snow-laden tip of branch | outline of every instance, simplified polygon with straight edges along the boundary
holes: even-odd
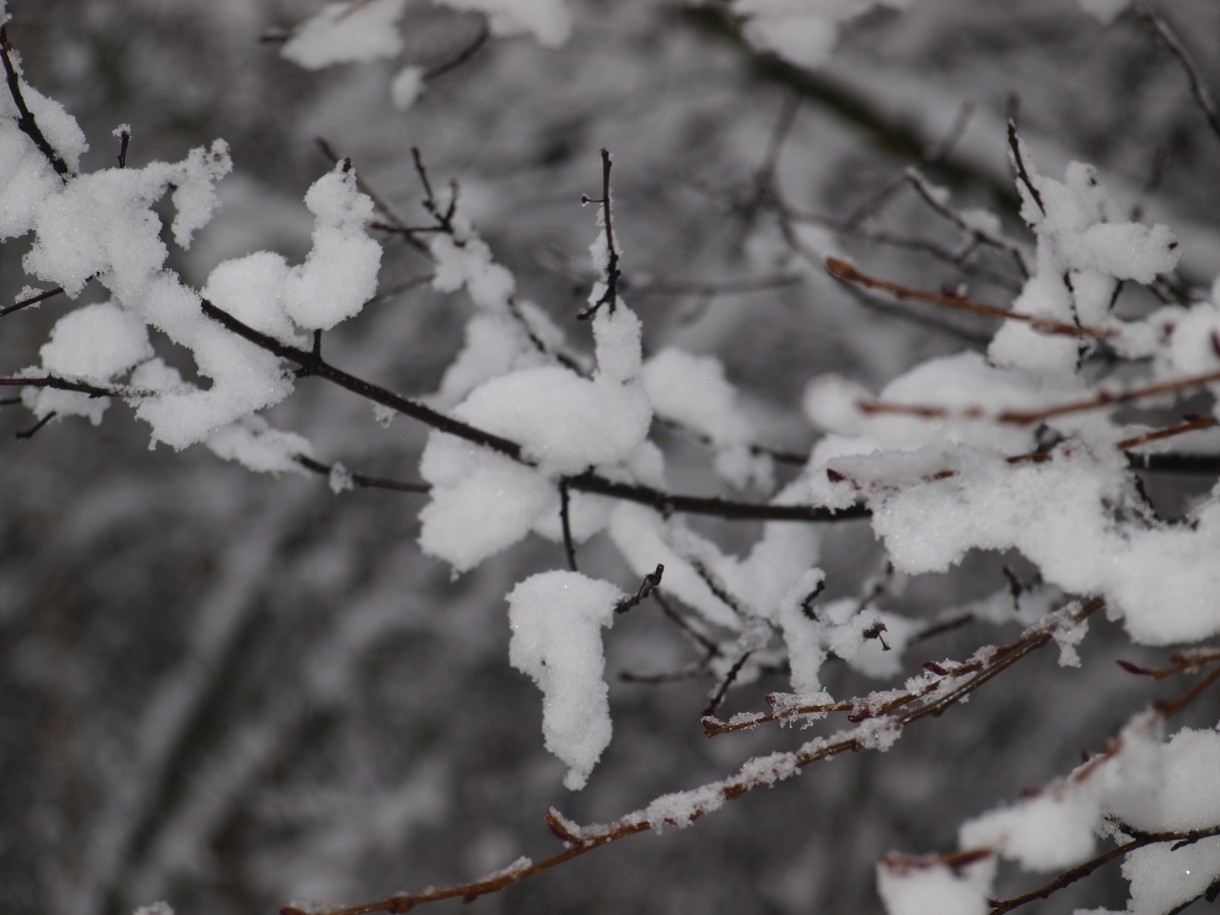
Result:
[[[533,678],[543,693],[543,730],[547,748],[569,767],[563,782],[572,791],[582,788],[612,736],[607,686],[603,676],[605,663],[600,630],[613,625],[616,607],[628,597],[615,586],[574,572],[555,571],[536,574],[518,584],[508,595],[511,635],[510,660],[514,667]]]

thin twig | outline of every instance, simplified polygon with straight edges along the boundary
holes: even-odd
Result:
[[[1048,334],[1083,338],[1106,339],[1115,336],[1117,332],[1113,329],[1086,327],[1048,317],[1022,313],[978,302],[958,294],[936,293],[917,289],[864,274],[847,261],[835,258],[827,258],[825,264],[828,273],[836,279],[885,292],[900,300],[912,299],[993,318],[1026,322],[1033,330]]]
[[[1022,253],[1019,247],[1001,236],[992,234],[967,221],[962,214],[940,200],[924,177],[915,168],[907,168],[904,173],[904,178],[928,207],[977,241],[1006,252],[1015,264],[1022,277],[1028,278],[1029,272]]]
[[[0,318],[12,313],[54,297],[64,292],[62,287],[57,286],[30,296],[0,310]]]
[[[978,405],[953,408],[924,404],[902,404],[871,400],[858,401],[857,408],[867,414],[897,414],[929,419],[954,418],[972,420],[989,420],[1007,425],[1028,426],[1060,416],[1127,404],[1143,399],[1184,392],[1220,382],[1220,370],[1206,373],[1142,385],[1115,392],[1103,391],[1092,397],[1034,410],[1007,409],[996,413]]]
[[[984,647],[975,652],[971,660],[955,665],[926,665],[926,669],[937,676],[935,680],[896,696],[886,692],[884,701],[868,696],[837,702],[787,705],[775,712],[755,715],[736,723],[728,723],[710,719],[704,721],[705,735],[709,737],[750,729],[762,724],[810,715],[842,712],[849,714],[849,720],[858,721],[868,718],[890,715],[902,708],[936,695],[930,704],[909,713],[914,721],[923,716],[922,708],[943,708],[952,703],[942,704],[948,695],[962,695],[975,689],[1026,655],[1051,641],[1057,629],[1064,625],[1074,625],[1098,611],[1105,604],[1101,598],[1093,598],[1056,625],[1037,624],[1016,641],[1000,647]],[[947,682],[974,674],[966,683],[947,693],[936,696]]]
[[[1141,4],[1136,7],[1137,14],[1147,23],[1167,49],[1178,61],[1186,74],[1192,95],[1214,135],[1220,138],[1220,116],[1208,90],[1191,55],[1179,39],[1166,20],[1147,5]]]
[[[474,40],[454,57],[432,67],[423,73],[422,77],[423,81],[432,81],[459,67],[474,56],[488,41],[490,37],[490,32],[485,23]]]
[[[387,478],[370,476],[365,474],[349,471],[352,484],[357,487],[420,494],[427,494],[432,487],[425,483],[406,482]],[[293,459],[302,467],[316,474],[329,477],[334,469],[333,465],[329,465],[303,455],[298,455]]]
[[[566,477],[561,477],[558,484],[560,503],[560,515],[565,553],[569,569],[574,572],[578,571],[575,546],[571,530],[570,515],[570,498],[568,481]]]
[[[599,202],[603,208],[603,224],[607,248],[607,259],[604,279],[605,289],[597,301],[576,315],[581,320],[587,320],[593,317],[603,305],[607,306],[610,314],[614,313],[617,302],[618,288],[621,272],[618,267],[619,257],[615,244],[611,211],[611,187],[610,176],[612,165],[609,149],[601,148],[601,155],[603,166],[603,197],[598,201],[583,196],[582,202]]]
[[[1041,194],[1029,175],[1024,160],[1015,120],[1010,118],[1007,123],[1007,134],[1013,163],[1021,182],[1027,189],[1031,198],[1045,216],[1046,211]]]
[[[56,411],[50,411],[32,426],[24,430],[19,431],[14,434],[17,440],[30,440],[53,419],[58,415]]]

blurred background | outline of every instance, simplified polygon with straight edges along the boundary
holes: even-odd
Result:
[[[281,58],[282,36],[322,4],[239,0],[14,0],[9,33],[30,82],[77,117],[93,145],[83,168],[113,165],[117,124],[132,124],[129,164],[176,159],[219,136],[230,144],[236,169],[221,185],[222,211],[175,267],[197,287],[220,260],[267,248],[300,260],[313,225],[301,197],[329,166],[315,139],[352,158],[363,180],[408,218],[424,218],[410,147],[419,147],[436,187],[458,180],[460,203],[519,287],[587,349],[587,329],[573,320],[595,278],[586,250],[597,229],[580,196],[600,194],[600,147],[614,153],[615,228],[623,251],[624,296],[643,318],[648,352],[670,345],[721,358],[769,446],[805,454],[816,436],[799,408],[809,378],[836,371],[873,388],[930,356],[985,344],[985,326],[856,294],[825,276],[823,258],[848,253],[866,270],[925,289],[966,286],[976,299],[1007,305],[1022,277],[1005,251],[974,247],[901,179],[911,165],[961,207],[994,211],[1011,240],[1028,247],[1009,173],[1004,119],[1016,116],[1039,171],[1057,178],[1070,158],[1091,161],[1122,205],[1171,226],[1184,246],[1183,283],[1206,288],[1220,271],[1216,146],[1175,59],[1131,13],[1104,27],[1067,0],[974,3],[925,0],[901,15],[881,9],[850,22],[829,65],[805,71],[751,49],[726,5],[567,0],[576,26],[565,45],[547,49],[527,37],[491,40],[434,79],[406,112],[392,105],[389,82],[401,66],[442,67],[479,39],[481,17],[412,2],[404,19],[405,50],[399,59],[308,72]],[[656,608],[632,611],[607,637],[615,740],[581,794],[561,788],[562,765],[543,750],[537,688],[508,665],[504,593],[529,573],[562,565],[562,547],[536,538],[459,578],[417,549],[419,496],[361,490],[334,495],[321,477],[259,477],[202,450],[148,449],[148,431],[117,405],[98,429],[81,420],[52,423],[27,440],[30,414],[10,405],[0,417],[0,911],[54,915],[117,915],[162,898],[180,913],[271,913],[288,901],[354,902],[459,880],[558,848],[541,817],[551,804],[579,822],[610,820],[665,792],[723,777],[752,754],[797,746],[810,734],[780,729],[705,740],[699,721],[712,679],[641,684],[620,675],[681,671],[698,655]],[[883,853],[950,850],[960,821],[1063,772],[1151,699],[1148,687],[1112,662],[1145,659],[1110,622],[1096,621],[1076,670],[1056,666],[1054,652],[1031,658],[943,718],[920,723],[889,754],[843,757],[770,791],[753,793],[688,830],[622,841],[476,904],[484,912],[875,912],[874,865]],[[458,349],[470,303],[428,289],[429,261],[405,243],[386,239],[379,298],[327,337],[332,362],[410,396],[432,392]],[[383,429],[366,402],[309,380],[268,419],[311,439],[320,457],[366,473],[411,480],[427,432],[401,417]],[[972,557],[960,570],[880,591],[879,606],[925,619],[1005,587],[1004,557]],[[825,533],[828,598],[867,593],[885,570],[866,523],[844,521]],[[1155,5],[1189,46],[1208,85],[1220,87],[1220,5],[1167,0]],[[5,376],[31,364],[66,302],[53,300],[3,320],[0,359]],[[675,492],[721,493],[704,448],[659,429]],[[910,649],[905,670],[1017,635],[975,622]],[[1123,903],[1115,867],[1038,910]],[[0,247],[0,304],[10,304],[25,285],[22,239]],[[725,711],[761,709],[766,692],[789,688],[782,670],[738,685]],[[582,548],[582,568],[632,588],[631,575],[604,541]],[[693,525],[730,549],[746,550],[760,528],[699,520]],[[824,677],[837,697],[877,687],[832,663]],[[1134,291],[1118,305],[1133,314],[1153,303]]]

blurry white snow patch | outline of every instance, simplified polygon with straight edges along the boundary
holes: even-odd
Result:
[[[992,910],[988,900],[996,869],[996,859],[990,856],[966,865],[953,867],[944,864],[908,865],[883,862],[878,865],[878,890],[888,915],[927,915],[934,912],[938,915],[985,915]]]
[[[417,66],[406,66],[399,70],[393,78],[390,85],[391,99],[396,109],[403,112],[411,107],[424,90],[423,69]]]
[[[814,68],[826,63],[835,47],[843,24],[877,7],[905,9],[911,0],[734,0],[733,14],[746,17],[743,33],[747,41],[758,49],[772,53],[786,61],[799,67]]]
[[[547,749],[570,767],[563,782],[571,791],[582,788],[612,736],[607,687],[603,677],[605,662],[600,629],[613,625],[616,604],[626,596],[614,585],[573,572],[554,571],[536,574],[519,583],[508,596],[511,635],[510,661],[514,667],[533,678],[543,693],[543,730]]]
[[[318,13],[298,26],[280,51],[283,57],[304,68],[314,70],[345,62],[365,62],[397,55],[402,49],[403,42],[397,23],[406,5],[406,0],[350,0],[350,2],[330,3]]]
[[[455,9],[478,11],[486,14],[492,35],[501,37],[524,33],[532,34],[537,41],[544,46],[555,47],[565,42],[571,33],[572,19],[563,0],[440,0],[441,4]]]
[[[308,441],[298,434],[272,429],[260,415],[249,415],[211,434],[205,441],[206,447],[221,459],[238,463],[252,471],[276,474],[283,473],[306,473],[305,469],[296,460],[296,456],[312,456],[312,449]]]
[[[137,908],[132,915],[175,915],[174,911],[169,904],[163,901],[158,901],[148,905]]]
[[[140,320],[112,301],[83,307],[61,317],[52,329],[50,340],[40,348],[43,367],[52,374],[106,384],[153,355],[146,327]],[[84,416],[98,426],[110,402],[110,398],[48,388],[25,388],[22,395],[23,403],[40,419],[52,413],[62,416]]]
[[[772,467],[769,457],[751,454],[750,445],[756,437],[756,430],[739,406],[737,392],[727,380],[721,362],[713,356],[696,356],[668,347],[649,359],[641,371],[644,387],[655,413],[709,439],[716,451],[714,467],[722,478],[741,489],[754,482],[761,488],[770,488]]]
[[[1081,8],[1104,24],[1108,24],[1118,17],[1130,4],[1130,0],[1078,0]]]

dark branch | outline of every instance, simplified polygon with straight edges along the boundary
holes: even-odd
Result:
[[[0,53],[10,94],[19,113],[17,120],[18,127],[31,138],[39,150],[62,180],[67,181],[70,171],[68,165],[46,138],[32,113],[27,106],[23,96],[18,75],[12,62],[10,54],[12,47],[8,40],[6,27],[0,25]]]
[[[1140,4],[1137,8],[1137,13],[1154,32],[1170,53],[1178,60],[1186,75],[1194,98],[1213,134],[1220,138],[1220,115],[1192,57],[1168,23],[1147,5]]]
[[[490,449],[527,466],[537,466],[523,452],[518,443],[475,427],[394,392],[361,379],[331,365],[314,352],[289,345],[253,328],[206,300],[200,300],[204,313],[238,336],[281,358],[297,363],[300,377],[320,377],[371,401],[390,408],[437,430]],[[817,522],[845,520],[868,517],[867,506],[859,505],[840,510],[798,505],[777,505],[673,494],[642,485],[612,481],[590,472],[567,478],[569,488],[652,506],[664,514],[685,513],[712,515],[734,520]],[[125,395],[133,392],[108,390],[60,380],[54,383],[44,380],[43,386],[77,385],[66,389],[79,390],[99,396],[114,393]],[[12,384],[38,384],[39,380],[11,379]]]

